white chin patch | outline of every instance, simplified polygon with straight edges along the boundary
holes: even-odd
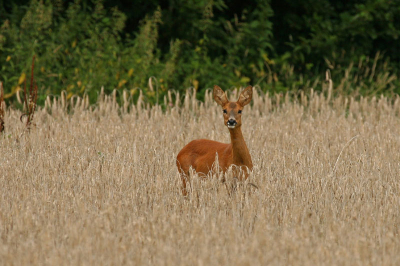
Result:
[[[235,125],[228,125],[226,126],[230,129],[234,129],[235,127]]]

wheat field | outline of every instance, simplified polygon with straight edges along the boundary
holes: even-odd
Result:
[[[6,131],[0,136],[0,264],[5,265],[299,265],[400,265],[400,136],[400,98],[353,98],[318,94],[313,91],[294,100],[287,95],[265,95],[255,90],[252,105],[244,108],[242,131],[253,159],[254,169],[247,182],[236,184],[228,174],[226,184],[221,184],[221,175],[217,173],[205,179],[192,176],[190,195],[185,199],[180,192],[181,183],[175,163],[177,152],[192,139],[205,138],[229,143],[229,131],[223,124],[222,111],[207,92],[203,103],[197,101],[193,92],[181,97],[165,97],[166,111],[157,106],[149,107],[141,98],[133,105],[124,92],[123,103],[118,106],[115,95],[101,95],[96,106],[89,106],[86,99],[47,98],[45,108],[39,108],[34,117],[35,126],[28,132],[20,121],[21,111],[7,109],[5,116]],[[259,189],[248,186],[248,182],[255,183]],[[230,97],[238,97],[235,90]]]

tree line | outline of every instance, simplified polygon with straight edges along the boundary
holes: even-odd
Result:
[[[21,90],[30,70],[32,57],[36,55],[35,77],[39,88],[38,102],[43,103],[46,95],[58,95],[64,90],[68,97],[87,94],[94,102],[101,87],[108,93],[115,89],[128,91],[133,98],[138,97],[140,89],[149,102],[155,102],[170,90],[181,91],[191,87],[200,92],[217,84],[226,89],[253,84],[264,92],[277,93],[286,92],[295,93],[307,89],[322,90],[325,70],[329,69],[335,83],[342,85],[340,93],[357,95],[384,94],[400,93],[400,83],[397,78],[400,70],[400,0],[254,0],[245,1],[225,0],[166,0],[162,1],[148,0],[127,1],[89,0],[64,1],[60,0],[17,0],[12,1],[0,1],[0,79],[4,85],[6,101],[15,102],[15,94]],[[149,78],[157,92],[149,90]]]

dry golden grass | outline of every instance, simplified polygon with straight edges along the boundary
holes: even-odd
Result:
[[[207,93],[205,104],[198,103],[188,94],[182,104],[162,112],[159,107],[145,108],[141,100],[134,107],[127,102],[120,108],[113,97],[101,95],[97,107],[88,107],[87,99],[70,104],[71,115],[66,113],[67,103],[64,99],[47,101],[46,108],[37,110],[30,134],[25,131],[25,125],[19,122],[20,111],[8,110],[5,115],[6,130],[0,139],[0,263],[6,265],[40,264],[53,265],[149,265],[400,265],[400,135],[400,99],[358,99],[335,97],[329,100],[312,92],[307,96],[302,96],[300,102],[289,102],[288,97],[254,94],[253,106],[245,108],[243,115],[243,132],[253,158],[254,170],[249,179],[258,186],[258,190],[240,185],[234,193],[229,194],[226,187],[216,177],[205,180],[192,178],[192,192],[188,200],[180,195],[180,181],[174,160],[180,149],[192,139],[203,138],[229,142],[228,130],[223,125],[222,112]]]

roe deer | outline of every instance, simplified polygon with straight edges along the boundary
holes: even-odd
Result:
[[[227,144],[205,139],[194,140],[187,144],[179,153],[177,157],[177,166],[183,183],[182,190],[183,195],[187,196],[186,184],[190,167],[191,167],[198,173],[205,175],[212,170],[217,154],[220,168],[225,173],[228,168],[232,165],[238,166],[233,168],[234,174],[240,181],[239,171],[243,170],[245,180],[249,175],[248,170],[252,170],[253,166],[250,154],[243,137],[241,129],[242,122],[241,121],[242,110],[245,105],[249,104],[252,99],[252,86],[246,87],[241,93],[237,102],[230,102],[225,93],[220,87],[215,85],[213,91],[213,95],[214,99],[222,108],[224,120],[224,124],[228,127],[231,139],[231,143]]]

